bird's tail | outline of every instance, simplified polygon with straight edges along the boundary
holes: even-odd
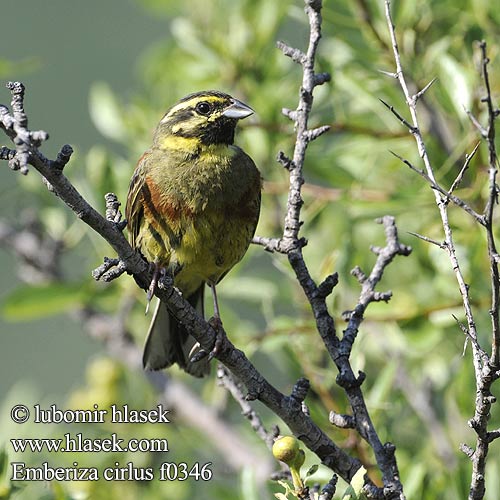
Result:
[[[158,300],[148,332],[143,355],[143,365],[145,369],[158,370],[168,367],[175,363],[188,373],[196,377],[202,377],[210,372],[210,367],[207,357],[194,363],[190,362],[190,359],[196,351],[196,341],[168,310],[166,305]],[[203,316],[203,305],[204,283],[186,300]]]

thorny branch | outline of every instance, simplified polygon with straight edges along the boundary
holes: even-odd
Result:
[[[497,401],[491,393],[491,386],[500,376],[500,329],[499,310],[500,302],[499,261],[493,231],[493,220],[494,210],[498,202],[498,186],[496,182],[498,167],[498,160],[495,145],[495,120],[500,114],[493,104],[488,72],[488,60],[485,41],[480,43],[482,58],[482,75],[486,90],[486,95],[481,101],[486,103],[488,114],[488,124],[484,128],[471,112],[467,112],[471,120],[487,143],[489,162],[489,196],[483,214],[479,215],[470,209],[464,201],[451,194],[460,182],[477,147],[471,154],[466,156],[466,161],[449,191],[442,188],[436,181],[434,172],[419,125],[416,105],[420,94],[410,95],[403,70],[390,8],[390,0],[385,0],[385,9],[396,67],[395,76],[398,80],[403,92],[411,115],[410,132],[414,137],[425,171],[416,168],[406,160],[399,158],[413,170],[418,172],[432,187],[441,218],[445,239],[439,246],[447,252],[459,287],[467,324],[458,323],[467,340],[471,340],[476,385],[475,412],[468,424],[477,434],[475,450],[466,444],[461,446],[462,451],[472,460],[472,475],[469,496],[469,500],[479,500],[485,497],[485,467],[489,443],[499,437],[495,432],[488,431],[488,423],[491,413],[491,405]],[[490,355],[480,346],[468,286],[464,279],[460,263],[456,254],[452,232],[448,217],[448,203],[450,199],[458,206],[474,218],[486,231],[488,246],[488,257],[490,262],[491,290],[492,295],[490,312],[492,323],[492,346]]]
[[[370,496],[405,499],[394,454],[396,448],[390,443],[382,444],[373,425],[361,389],[365,376],[361,371],[356,377],[351,367],[349,356],[366,308],[371,302],[390,299],[391,292],[380,293],[374,291],[385,269],[396,255],[409,255],[411,249],[401,244],[398,238],[394,218],[386,216],[378,221],[384,225],[386,233],[386,247],[372,249],[377,255],[377,261],[369,276],[364,275],[359,268],[353,271],[362,287],[360,298],[354,310],[346,314],[349,323],[341,340],[338,336],[334,320],[328,311],[326,299],[338,282],[337,273],[329,275],[319,286],[313,281],[303,256],[302,249],[308,242],[299,235],[301,225],[300,214],[303,203],[301,189],[304,182],[303,172],[306,152],[309,143],[328,130],[326,126],[310,130],[307,125],[312,106],[314,87],[330,80],[330,76],[324,73],[317,75],[314,71],[314,63],[321,32],[321,21],[320,2],[305,1],[310,27],[309,45],[306,53],[279,42],[278,47],[295,62],[302,66],[303,76],[298,105],[295,110],[284,109],[282,113],[295,123],[296,139],[293,157],[289,158],[282,151],[278,155],[278,161],[288,170],[290,184],[282,238],[255,237],[253,242],[264,246],[267,251],[276,251],[286,255],[309,302],[316,320],[317,329],[330,355],[338,370],[337,383],[345,390],[353,412],[353,416],[339,416],[331,415],[332,423],[355,428],[372,448],[383,477],[384,489],[380,490],[367,480],[364,491]]]

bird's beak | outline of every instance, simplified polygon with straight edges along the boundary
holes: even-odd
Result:
[[[242,102],[238,100],[233,98],[232,100],[232,104],[223,111],[222,115],[229,118],[238,119],[242,119],[247,117],[254,113],[254,110],[247,105]]]

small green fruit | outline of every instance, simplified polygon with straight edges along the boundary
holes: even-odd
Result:
[[[295,437],[289,436],[285,436],[283,437],[279,437],[274,443],[272,449],[273,456],[278,460],[283,462],[288,465],[293,464],[297,458],[299,454],[299,441]]]

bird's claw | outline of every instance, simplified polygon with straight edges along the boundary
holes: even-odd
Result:
[[[150,272],[153,272],[152,280],[147,291],[146,297],[147,301],[145,313],[147,316],[149,309],[150,303],[153,297],[157,287],[163,289],[172,284],[173,282],[172,278],[168,275],[167,270],[163,267],[156,263],[150,263]]]
[[[209,355],[209,353],[205,350],[203,349],[199,349],[195,354],[190,357],[190,363],[196,363],[200,361]]]
[[[216,336],[214,346],[210,352],[202,348],[198,350],[189,358],[191,363],[196,363],[207,357],[209,362],[220,352],[223,342],[226,338],[226,334],[221,321],[219,317],[214,316],[208,320],[209,325],[216,331]],[[189,354],[193,353],[199,345],[197,342]]]
[[[208,355],[208,360],[211,361],[216,355],[220,353],[223,342],[226,337],[226,333],[223,327],[222,321],[219,316],[214,316],[207,321],[215,331],[216,335],[214,346]]]

